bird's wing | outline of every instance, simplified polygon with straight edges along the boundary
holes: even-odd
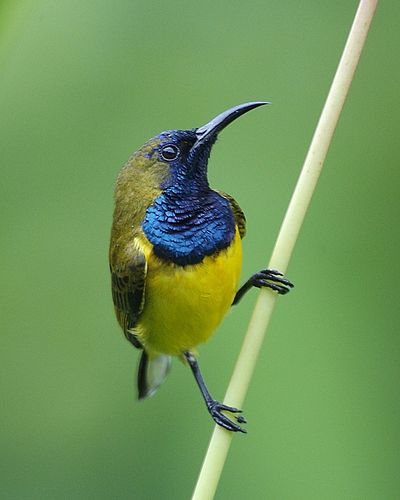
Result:
[[[235,221],[238,227],[239,233],[242,240],[246,233],[246,219],[244,214],[242,210],[237,202],[233,197],[226,193],[221,191],[218,191],[221,196],[228,200],[234,215]]]
[[[127,339],[137,347],[141,347],[140,343],[133,331],[144,305],[144,295],[147,270],[147,265],[145,256],[139,249],[135,249],[134,253],[127,266],[120,267],[111,265],[112,287],[112,296],[117,318],[122,328]]]

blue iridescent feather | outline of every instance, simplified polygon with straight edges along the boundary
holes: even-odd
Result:
[[[153,244],[155,253],[158,257],[182,266],[200,263],[207,256],[211,255],[229,246],[234,236],[235,228],[234,217],[229,202],[217,193],[209,188],[202,193],[179,193],[172,187],[163,192],[146,211],[146,215],[142,227],[149,241]]]

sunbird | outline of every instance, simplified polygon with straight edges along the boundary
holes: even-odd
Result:
[[[222,404],[212,397],[206,386],[197,361],[195,347],[209,338],[231,306],[236,304],[251,287],[266,287],[284,295],[294,285],[276,270],[264,269],[253,275],[238,289],[242,261],[241,241],[246,231],[246,219],[239,205],[231,195],[210,188],[207,175],[208,159],[219,134],[226,126],[248,111],[268,103],[261,100],[238,105],[218,115],[204,126],[187,130],[167,130],[148,141],[129,158],[116,178],[115,203],[109,253],[113,302],[117,319],[128,341],[142,351],[138,371],[137,386],[139,399],[146,399],[155,392],[165,379],[170,368],[172,356],[179,357],[189,365],[211,416],[217,424],[230,431],[246,432],[239,424],[247,423],[239,409]],[[224,413],[232,413],[236,423]]]

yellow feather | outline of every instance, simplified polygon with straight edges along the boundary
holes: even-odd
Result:
[[[184,267],[166,263],[155,256],[152,250],[152,246],[144,236],[137,238],[136,242],[146,257],[148,267],[146,280],[144,308],[134,330],[150,357],[159,353],[179,356],[184,352],[207,340],[216,328],[231,305],[237,290],[242,262],[241,238],[237,227],[235,236],[230,246],[213,256],[207,256],[201,263]]]

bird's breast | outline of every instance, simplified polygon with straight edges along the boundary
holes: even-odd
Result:
[[[235,222],[233,213],[228,201],[217,193],[211,190],[201,197],[189,194],[182,196],[172,196],[164,191],[147,210],[142,226],[143,231],[146,237],[153,246],[154,254],[167,262],[171,262],[183,266],[201,263],[206,256],[211,256],[228,247],[234,238],[235,230]]]
[[[144,236],[140,239],[139,244],[146,257],[148,265],[144,307],[137,326],[139,338],[149,353],[157,352],[175,355],[180,355],[183,351],[191,349],[208,338],[216,328],[231,305],[237,289],[241,269],[242,259],[241,240],[236,227],[234,237],[228,247],[211,256],[207,256],[198,264],[183,266],[167,263],[155,255],[153,246]]]

